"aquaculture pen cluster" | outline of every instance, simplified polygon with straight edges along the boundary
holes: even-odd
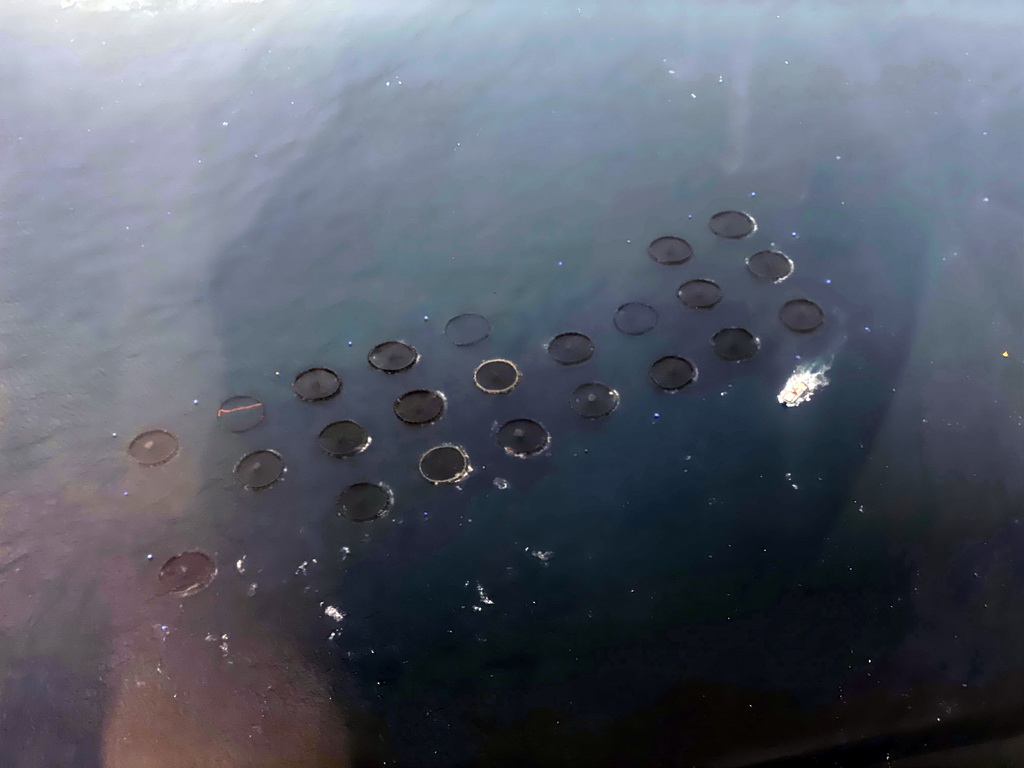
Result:
[[[200,552],[185,552],[168,559],[158,576],[165,591],[182,596],[194,594],[210,584],[217,572],[212,558]],[[341,491],[336,501],[338,513],[354,522],[367,522],[388,514],[394,504],[394,493],[385,483],[365,481],[352,484]],[[460,483],[472,470],[468,453],[461,445],[442,443],[430,448],[419,457],[418,470],[424,480],[435,485]],[[540,422],[524,417],[509,420],[498,428],[494,438],[507,455],[524,459],[544,454],[552,441],[549,432]],[[246,454],[234,465],[234,478],[248,491],[269,489],[285,475],[285,460],[279,452],[263,448]],[[357,421],[347,419],[326,424],[315,439],[325,454],[342,460],[358,455],[372,445],[372,435]],[[405,424],[422,427],[440,420],[449,406],[442,391],[415,388],[399,396],[392,405],[395,416]],[[568,406],[582,418],[595,419],[609,415],[619,406],[620,394],[615,388],[596,380],[579,384],[568,396]],[[171,460],[179,450],[178,439],[169,431],[154,428],[133,438],[126,452],[142,466],[158,466]],[[523,377],[515,362],[500,357],[481,361],[472,372],[475,387],[489,395],[500,396],[514,390]],[[219,421],[231,432],[244,432],[256,427],[264,420],[265,404],[250,395],[234,395],[223,402],[216,413]],[[298,399],[308,402],[326,401],[342,392],[342,380],[329,368],[317,367],[299,372],[291,386]],[[384,374],[397,375],[414,367],[421,357],[413,346],[398,339],[378,343],[368,354],[368,364]],[[649,368],[649,379],[661,390],[676,392],[696,381],[698,369],[684,357],[672,355],[656,359]],[[725,327],[710,338],[715,355],[726,362],[739,362],[755,356],[761,340],[744,327]],[[596,352],[592,338],[572,330],[552,337],[545,346],[549,357],[557,365],[574,366],[586,363]],[[812,300],[798,297],[783,304],[778,313],[781,323],[793,332],[808,333],[823,325],[825,312]],[[746,258],[747,269],[756,279],[776,283],[785,280],[794,271],[790,256],[775,250],[761,250]],[[492,331],[489,319],[469,312],[449,319],[444,335],[456,346],[470,346],[486,339]],[[619,306],[612,319],[617,330],[628,335],[641,335],[655,328],[659,313],[646,303],[630,302]],[[722,288],[710,279],[692,279],[679,286],[675,294],[684,306],[697,310],[710,310],[723,299]],[[758,228],[752,216],[740,211],[721,211],[710,218],[709,227],[718,237],[736,240],[749,236]],[[664,266],[689,262],[695,252],[686,240],[672,235],[655,239],[646,249],[651,259]]]

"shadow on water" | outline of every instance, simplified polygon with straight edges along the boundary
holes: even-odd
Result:
[[[836,204],[833,177],[816,172],[800,202],[759,215],[762,233],[732,250],[707,235],[706,218],[745,188],[739,179],[708,183],[685,204],[702,214],[689,221],[664,187],[652,186],[628,207],[648,210],[639,243],[610,247],[596,222],[612,214],[565,184],[547,193],[541,168],[528,202],[498,193],[495,178],[514,188],[528,178],[497,156],[464,166],[451,151],[453,113],[465,107],[433,92],[411,93],[400,129],[386,112],[366,117],[374,129],[360,132],[341,118],[323,130],[244,233],[221,254],[209,277],[227,367],[224,395],[253,394],[267,404],[267,421],[251,432],[209,445],[207,465],[226,466],[249,449],[274,448],[287,458],[287,480],[262,494],[246,494],[227,482],[207,489],[194,501],[260,577],[248,610],[295,641],[327,676],[353,728],[354,749],[418,764],[474,764],[522,759],[568,766],[619,739],[606,764],[648,748],[667,755],[685,747],[698,760],[777,737],[780,717],[799,735],[809,713],[825,711],[848,672],[849,650],[894,647],[913,624],[905,605],[881,621],[866,620],[907,590],[908,579],[876,531],[843,531],[843,518],[907,355],[927,240],[893,207],[848,199],[843,217],[819,218]],[[802,224],[800,252],[829,254],[777,287],[758,284],[744,271],[743,257],[783,236],[772,217]],[[810,408],[781,409],[774,398],[801,350],[805,357],[836,355],[833,383]],[[416,458],[428,447],[448,440],[466,447],[476,471],[461,487],[429,487],[416,473]],[[362,525],[339,519],[333,499],[347,483],[385,481],[397,499],[389,517]],[[496,425],[515,417],[536,418],[553,434],[550,455],[520,462],[501,455],[492,438]],[[599,423],[582,421],[566,407],[572,386],[587,380],[607,381],[622,391],[623,407]],[[345,417],[366,425],[374,441],[366,452],[342,463],[323,454],[312,439],[328,423]],[[390,413],[396,396],[418,387],[443,390],[448,408],[437,424],[409,428]],[[781,328],[774,313],[784,300],[809,293],[825,307],[830,323],[815,337],[797,337]],[[755,360],[731,365],[715,359],[707,342],[716,327],[750,324],[763,342]],[[675,352],[697,361],[698,382],[674,397],[655,391],[646,377],[651,360]],[[472,369],[490,356],[515,359],[524,382],[507,396],[489,397],[472,386]],[[583,330],[595,340],[597,356],[582,367],[561,368],[545,357],[544,341],[566,330]],[[640,340],[617,333],[611,315],[622,302],[653,297],[665,321]],[[339,372],[341,395],[325,403],[300,403],[289,390],[296,373],[319,364]],[[681,308],[672,291],[683,279],[711,276],[724,286],[727,300],[710,315]],[[704,253],[672,273],[645,257],[645,243],[667,232],[694,240]],[[422,355],[413,369],[390,377],[370,368],[365,354],[390,337],[407,341]],[[494,323],[492,336],[477,345],[455,348],[442,335],[446,320],[465,311],[480,312]],[[705,727],[752,707],[777,711],[761,728]],[[879,285],[876,274],[891,248],[900,250],[901,268]],[[876,322],[888,330],[882,346],[855,331]],[[436,129],[421,142],[402,142],[419,124]],[[560,261],[587,262],[565,282]],[[323,616],[327,604],[345,612],[340,625]],[[701,731],[681,742],[671,734],[684,727]],[[580,298],[567,308],[563,289]]]

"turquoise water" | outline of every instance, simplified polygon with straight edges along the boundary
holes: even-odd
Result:
[[[259,687],[240,647],[291,648],[279,667],[312,670],[348,718],[352,749],[365,764],[667,764],[747,761],[977,715],[1021,665],[1020,544],[1022,426],[1021,189],[1020,11],[994,4],[984,12],[906,8],[891,18],[871,9],[564,5],[206,5],[98,11],[83,2],[64,11],[16,5],[0,27],[4,92],[2,347],[3,582],[4,741],[13,755],[40,749],[53,766],[109,763],[126,665],[193,637],[254,719],[263,711],[244,691]],[[194,547],[215,556],[220,571],[211,589],[184,601],[155,600],[157,570],[169,556]],[[357,526],[334,514],[337,491],[358,480],[388,483],[396,497],[389,517]],[[421,452],[445,440],[465,445],[476,471],[458,488],[426,486],[415,469]],[[492,430],[515,416],[539,419],[553,435],[550,454],[522,462],[500,454]],[[279,450],[289,466],[285,481],[261,494],[244,493],[230,476],[237,459],[257,447]],[[781,409],[774,396],[800,361],[834,358],[829,385],[801,408]],[[346,463],[325,457],[312,440],[324,424],[347,417],[367,425],[374,445]],[[450,407],[441,422],[413,431],[393,418],[391,402],[417,386],[442,389]],[[132,436],[155,426],[177,434],[182,450],[167,466],[139,469],[124,454]],[[567,406],[573,387],[597,379],[620,390],[621,407],[600,422],[583,422]],[[471,370],[488,356],[516,360],[524,380],[510,395],[489,398],[472,385]],[[326,404],[299,403],[289,388],[298,371],[323,364],[339,372],[345,389]],[[267,421],[239,436],[216,424],[216,404],[236,393],[264,401]],[[598,351],[586,365],[560,369],[546,357],[545,340],[568,329],[590,334]],[[675,396],[650,386],[647,366],[666,353],[693,360],[699,379]],[[390,378],[365,364],[370,347],[392,337],[414,344],[422,361]],[[710,336],[738,324],[762,339],[755,358],[735,365],[714,358]],[[447,318],[469,310],[489,317],[494,332],[480,345],[456,349],[442,335]],[[745,256],[773,245],[794,259],[795,274],[775,286],[747,274]],[[775,313],[796,296],[818,301],[829,320],[806,337],[785,330]],[[735,207],[756,217],[758,232],[740,242],[717,239],[706,224],[714,212]],[[611,316],[627,300],[655,306],[660,323],[644,337],[619,334]],[[674,290],[691,278],[715,279],[726,298],[707,313],[682,308]],[[688,239],[696,253],[687,265],[661,266],[646,256],[647,243],[667,233]],[[166,627],[138,646],[137,628]],[[203,718],[220,708],[194,693]]]

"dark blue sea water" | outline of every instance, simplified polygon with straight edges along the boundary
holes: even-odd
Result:
[[[1022,10],[1013,4],[611,3],[76,2],[3,4],[0,20],[0,749],[0,765],[738,765],[853,742],[995,718],[1017,705],[1024,664],[1024,480],[1024,330]],[[209,553],[219,568],[212,586],[190,598],[160,595],[158,572],[168,557],[189,549]],[[355,481],[386,482],[396,498],[389,516],[357,525],[335,513],[338,491]],[[420,453],[444,441],[464,446],[475,471],[458,486],[429,486],[416,470]],[[517,416],[540,420],[553,437],[548,453],[522,461],[502,454],[493,431]],[[258,494],[240,488],[231,470],[244,453],[277,449],[288,464],[284,481]],[[325,456],[313,439],[325,424],[346,417],[366,425],[374,443],[345,462]],[[413,388],[442,389],[449,405],[439,423],[413,429],[393,417],[394,398]],[[799,363],[831,360],[830,383],[799,408],[781,408],[775,396]],[[607,418],[585,422],[568,407],[572,388],[591,380],[617,388],[622,404]],[[161,467],[140,467],[125,453],[133,436],[156,427],[176,434],[181,451]],[[491,356],[515,360],[523,380],[509,395],[486,395],[473,386],[472,369]],[[290,389],[296,373],[317,365],[338,371],[344,390],[325,403],[301,403]],[[216,422],[218,403],[238,393],[264,401],[266,421],[238,436]],[[389,338],[414,344],[422,359],[410,370],[389,377],[366,364],[368,350]],[[713,355],[711,335],[725,326],[748,327],[762,342],[753,359],[729,364]],[[652,386],[648,366],[669,353],[692,360],[698,380],[675,395]],[[557,367],[544,343],[568,330],[589,334],[598,350],[587,364]],[[795,335],[778,321],[779,306],[796,297],[817,301],[828,319],[815,333]],[[494,331],[482,344],[456,348],[443,335],[447,319],[465,311],[486,315]],[[744,259],[767,247],[789,254],[796,271],[779,285],[754,280]],[[659,324],[642,337],[620,334],[611,317],[628,300],[653,305]],[[725,297],[712,311],[683,308],[674,292],[692,278],[716,280]],[[707,219],[725,208],[750,212],[759,229],[741,241],[716,238]],[[696,255],[683,266],[655,264],[646,245],[664,234],[686,238]]]

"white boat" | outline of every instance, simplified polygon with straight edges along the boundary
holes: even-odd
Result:
[[[828,368],[821,368],[817,369],[801,367],[796,370],[789,378],[777,396],[778,402],[787,407],[795,407],[809,400],[817,388],[828,384],[828,380],[823,373]]]

